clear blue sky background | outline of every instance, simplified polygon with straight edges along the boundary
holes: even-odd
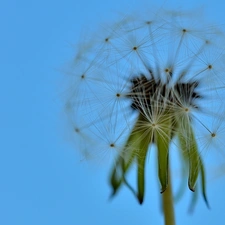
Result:
[[[99,24],[101,19],[108,20],[113,12],[127,12],[137,6],[140,8],[145,6],[143,2],[125,0],[121,2],[117,0],[112,1],[102,0],[67,0],[61,1],[45,0],[19,0],[5,0],[0,3],[0,102],[0,142],[1,146],[0,155],[0,225],[118,225],[136,225],[163,224],[163,218],[160,209],[158,187],[154,179],[147,182],[147,194],[144,204],[140,207],[129,191],[122,189],[118,196],[112,202],[108,201],[110,189],[107,183],[107,172],[109,168],[83,161],[72,146],[66,141],[63,123],[60,85],[62,77],[59,71],[73,55],[73,45],[79,37],[80,31],[84,31],[86,27]],[[223,223],[225,210],[224,177],[209,182],[208,192],[211,210],[207,209],[201,197],[193,215],[187,215],[190,192],[176,205],[177,224],[187,225],[192,224],[202,224],[207,225]],[[165,1],[164,4],[176,9],[179,5],[184,9],[196,6],[205,6],[206,18],[225,25],[225,18],[224,14],[225,4],[224,0],[204,1],[193,1]],[[149,172],[148,176],[153,177],[155,171]],[[158,1],[160,6],[164,1]]]

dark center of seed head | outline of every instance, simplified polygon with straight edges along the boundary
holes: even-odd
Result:
[[[151,72],[149,80],[145,75],[141,74],[140,76],[136,77],[131,80],[131,84],[130,94],[126,95],[132,100],[131,106],[133,109],[138,111],[141,113],[148,112],[152,112],[155,102],[158,107],[161,103],[163,107],[170,107],[167,109],[172,109],[172,107],[183,107],[184,104],[192,106],[194,109],[199,107],[194,103],[195,99],[202,97],[195,91],[198,85],[198,81],[190,82],[181,82],[174,84],[173,88],[169,87],[168,83],[164,84],[160,80],[156,80],[152,71]],[[190,111],[187,106],[184,110],[186,112]]]

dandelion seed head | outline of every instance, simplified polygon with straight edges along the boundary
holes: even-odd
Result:
[[[180,151],[187,155],[194,149],[199,149],[198,157],[201,158],[208,149],[212,150],[221,143],[221,137],[225,132],[224,126],[210,126],[209,121],[218,120],[220,125],[225,123],[225,81],[224,77],[225,65],[225,40],[222,30],[194,18],[192,14],[175,11],[162,11],[154,13],[149,13],[145,15],[124,17],[114,24],[108,26],[88,41],[85,42],[85,46],[78,51],[74,64],[68,73],[70,78],[66,108],[69,119],[73,126],[74,137],[79,139],[78,149],[84,142],[85,150],[91,155],[96,155],[101,158],[113,158],[116,165],[118,159],[115,155],[122,157],[126,162],[133,159],[134,155],[142,157],[143,146],[157,145],[159,138],[164,145],[168,142],[173,146],[180,146]],[[195,182],[192,182],[190,189],[194,190]]]

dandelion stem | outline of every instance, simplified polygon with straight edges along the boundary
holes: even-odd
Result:
[[[174,205],[173,201],[172,186],[170,175],[170,173],[168,170],[168,186],[166,190],[162,194],[163,207],[164,217],[164,224],[167,225],[175,225]]]

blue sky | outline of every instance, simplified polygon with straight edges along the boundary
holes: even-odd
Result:
[[[148,180],[147,185],[147,195],[144,204],[140,207],[129,191],[122,189],[118,196],[112,201],[108,201],[110,190],[107,180],[107,167],[102,167],[82,160],[73,147],[66,139],[66,133],[62,113],[62,94],[61,83],[63,79],[60,71],[73,56],[74,48],[76,42],[87,27],[99,26],[101,20],[110,20],[114,12],[128,12],[136,7],[140,9],[145,6],[145,2],[123,1],[83,0],[47,1],[9,0],[1,3],[0,12],[0,71],[1,77],[0,100],[1,104],[0,115],[0,130],[1,140],[0,163],[0,224],[5,225],[95,225],[127,224],[132,225],[163,224],[162,215],[160,211],[158,188],[157,184]],[[207,209],[201,197],[192,216],[187,214],[190,192],[186,194],[176,206],[177,224],[221,224],[222,215],[225,211],[225,195],[221,196],[221,191],[225,187],[224,178],[219,178],[209,182],[208,192],[211,210]],[[175,9],[180,6],[184,9],[204,5],[207,18],[224,25],[224,1],[215,1],[184,1],[177,3],[179,1],[159,1],[164,5]],[[154,176],[154,170],[148,176]]]

